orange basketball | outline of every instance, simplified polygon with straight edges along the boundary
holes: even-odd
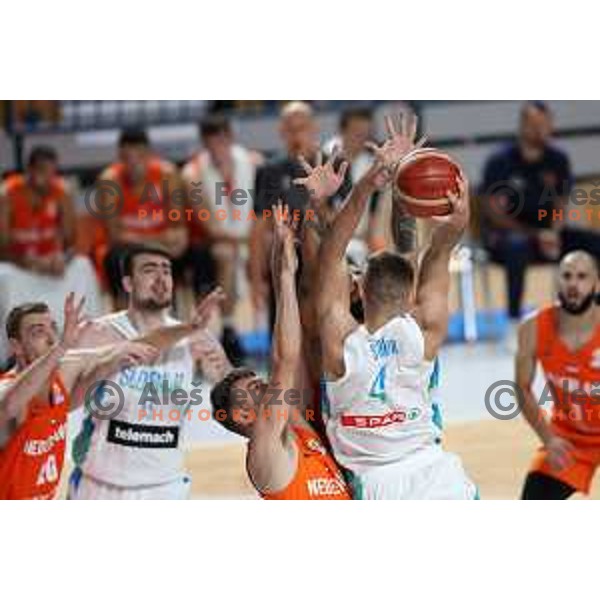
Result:
[[[395,176],[395,183],[398,194],[410,214],[417,217],[443,216],[451,213],[451,206],[447,199],[449,192],[459,193],[458,181],[461,176],[461,171],[458,165],[450,156],[433,148],[417,149],[408,155],[399,163]]]

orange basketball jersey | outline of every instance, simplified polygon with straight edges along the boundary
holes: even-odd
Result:
[[[552,425],[560,435],[575,443],[589,445],[600,445],[600,326],[596,327],[590,339],[582,346],[575,350],[569,349],[559,335],[558,322],[558,308],[553,306],[540,310],[536,318],[537,332],[537,357],[544,371],[549,387],[553,391],[555,399],[552,412]],[[547,406],[548,396],[540,399],[540,406]]]
[[[51,391],[50,398],[35,397],[29,407],[25,422],[13,434],[5,446],[0,448],[0,499],[53,499],[56,494],[63,466],[67,431],[67,419],[70,399],[60,377],[57,373],[51,380]],[[17,376],[15,371],[0,376],[0,380],[13,379]]]
[[[337,465],[316,434],[306,427],[296,426],[291,428],[297,445],[298,461],[296,472],[291,482],[283,490],[273,493],[261,493],[262,498],[270,500],[350,500],[351,498],[348,488]]]
[[[167,187],[166,164],[158,158],[151,158],[148,163],[144,182],[139,186],[132,186],[126,175],[125,166],[119,162],[109,167],[109,173],[118,185],[122,196],[122,205],[119,217],[126,231],[146,236],[151,240],[154,235],[165,231],[168,226],[168,217],[166,213],[168,188]]]
[[[65,194],[65,185],[62,178],[57,177],[52,180],[48,194],[42,198],[39,206],[34,207],[32,203],[32,191],[25,176],[17,174],[8,178],[5,183],[6,196],[10,205],[10,252],[12,256],[46,257],[62,249],[62,243],[60,233],[61,207]]]

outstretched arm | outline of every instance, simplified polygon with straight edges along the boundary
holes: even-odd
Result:
[[[449,200],[453,209],[449,216],[431,218],[438,224],[432,232],[431,241],[424,254],[418,275],[416,304],[416,317],[422,329],[425,339],[425,358],[433,361],[446,335],[449,317],[448,297],[450,292],[450,278],[449,265],[452,252],[464,233],[469,221],[469,201],[466,181],[459,179],[459,195],[450,195]]]
[[[400,119],[399,133],[391,118],[387,117],[386,122],[389,139],[380,147],[369,144],[375,154],[375,162],[365,175],[355,185],[345,204],[336,217],[330,229],[323,238],[319,255],[320,272],[317,299],[317,309],[321,332],[323,371],[331,377],[338,378],[344,374],[343,351],[343,344],[346,337],[357,325],[350,312],[350,297],[349,278],[345,260],[346,249],[373,193],[388,184],[398,163],[409,151],[423,144],[423,139],[415,147],[416,120]]]
[[[300,360],[301,342],[301,326],[296,293],[295,276],[297,265],[294,236],[290,227],[275,216],[275,234],[272,259],[272,270],[276,295],[276,317],[272,356],[272,371],[267,390],[260,402],[257,417],[248,449],[247,465],[249,474],[255,486],[263,491],[280,489],[286,486],[293,474],[295,465],[295,447],[289,443],[287,437],[290,406],[286,401],[288,392],[294,389]],[[277,398],[277,404],[271,405],[269,400]],[[274,216],[277,208],[273,207]]]
[[[68,353],[61,362],[61,369],[65,383],[72,392],[72,409],[77,408],[85,399],[86,392],[99,381],[105,379],[124,367],[151,363],[157,359],[162,351],[169,349],[184,338],[197,336],[204,333],[212,310],[222,301],[223,295],[221,288],[216,288],[198,304],[194,317],[191,322],[161,327],[133,340],[116,342],[107,337],[107,332],[101,327],[90,326],[79,341],[81,347]]]
[[[31,364],[18,374],[15,380],[4,386],[0,394],[0,429],[7,428],[12,431],[22,424],[27,414],[27,410],[32,399],[42,392],[48,384],[49,379],[58,368],[61,360],[69,348],[75,346],[84,326],[82,322],[83,299],[76,303],[74,294],[70,293],[65,300],[64,311],[64,329],[61,339],[45,354]]]

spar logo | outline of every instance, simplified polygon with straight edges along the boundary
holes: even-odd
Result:
[[[382,415],[342,415],[341,420],[341,426],[357,428],[377,428],[397,424],[402,424],[418,420],[422,415],[422,411],[418,408],[406,409],[408,408],[401,408]]]

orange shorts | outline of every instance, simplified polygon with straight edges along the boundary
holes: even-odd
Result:
[[[536,453],[529,472],[540,472],[569,485],[579,491],[585,494],[589,494],[591,483],[597,467],[600,465],[600,447],[596,446],[590,447],[579,446],[575,445],[575,449],[570,454],[573,463],[567,468],[559,470],[553,468],[546,462],[547,452],[544,448],[540,448]]]

